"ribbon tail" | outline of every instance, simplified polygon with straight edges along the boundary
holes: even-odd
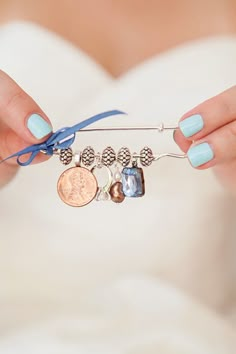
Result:
[[[1,164],[12,158],[17,157],[18,157],[19,153],[20,152],[16,153],[15,153],[2,160],[0,160],[0,164]]]
[[[3,163],[12,158],[17,157],[17,163],[21,166],[26,166],[30,164],[38,153],[40,152],[40,150],[44,148],[44,144],[34,144],[36,145],[32,145],[21,150],[16,153],[15,153],[0,161],[0,164]],[[20,161],[20,157],[26,154],[30,154],[29,153],[31,154],[28,160],[24,162],[22,162]]]

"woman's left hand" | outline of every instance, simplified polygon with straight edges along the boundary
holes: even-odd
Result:
[[[236,194],[236,86],[233,87],[202,103],[185,114],[179,121],[179,129],[174,132],[174,139],[181,149],[186,152],[190,163],[193,167],[202,170],[213,167],[217,176],[226,187]]]

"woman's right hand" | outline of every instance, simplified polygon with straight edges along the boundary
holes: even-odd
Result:
[[[32,144],[36,144],[44,141],[52,132],[52,127],[48,118],[32,98],[25,93],[7,74],[0,70],[0,160]],[[0,165],[0,186],[3,186],[17,173],[18,167],[15,157],[1,164]],[[48,156],[40,154],[35,158],[34,163],[38,163],[47,160]]]

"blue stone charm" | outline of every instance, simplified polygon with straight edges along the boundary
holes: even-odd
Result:
[[[143,196],[145,192],[144,177],[143,171],[142,168],[136,167],[125,167],[122,172],[122,178],[123,192],[126,197],[139,197]]]

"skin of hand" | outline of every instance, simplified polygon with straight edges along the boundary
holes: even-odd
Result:
[[[28,95],[19,87],[15,81],[10,78],[7,74],[0,70],[0,160],[30,145],[42,142],[52,133],[52,127],[48,118],[45,114],[29,95]],[[15,157],[1,164],[0,165],[0,186],[2,186],[8,182],[17,173],[18,167]],[[34,163],[38,163],[44,161],[50,157],[43,154],[40,154],[35,158]]]
[[[230,192],[236,195],[236,106],[236,86],[234,86],[207,100],[183,115],[179,122],[179,129],[174,132],[174,140],[182,150],[187,154],[190,164],[195,168],[199,170],[204,170],[209,168],[213,168],[213,170],[220,181]]]

